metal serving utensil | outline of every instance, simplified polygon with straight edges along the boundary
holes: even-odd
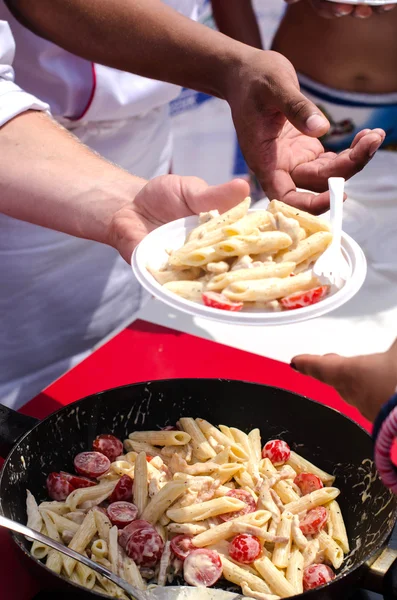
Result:
[[[118,586],[130,596],[133,600],[244,600],[242,595],[220,589],[201,587],[177,586],[154,586],[146,591],[140,590],[134,587],[125,580],[118,576],[108,569],[90,559],[84,555],[80,554],[47,536],[26,526],[0,515],[0,526],[25,536],[36,541],[40,542],[85,565],[106,578]]]

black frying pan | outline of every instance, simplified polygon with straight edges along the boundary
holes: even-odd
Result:
[[[61,409],[40,423],[4,408],[0,417],[0,440],[3,451],[20,437],[7,458],[0,479],[0,510],[5,516],[20,522],[26,523],[25,497],[27,487],[39,502],[47,498],[45,484],[46,476],[51,471],[73,471],[73,458],[77,453],[90,448],[93,440],[100,433],[112,433],[123,440],[133,430],[152,429],[175,423],[180,416],[202,417],[216,424],[221,423],[241,428],[246,431],[256,427],[260,428],[263,440],[278,437],[285,439],[291,447],[323,469],[332,473],[337,477],[336,485],[341,489],[340,504],[345,518],[352,551],[338,578],[326,586],[307,593],[307,598],[332,600],[346,598],[356,587],[366,585],[364,579],[369,573],[367,562],[374,559],[384,548],[391,533],[397,514],[397,500],[382,484],[376,474],[372,461],[372,444],[370,436],[355,423],[338,412],[288,391],[262,385],[237,381],[194,379],[181,379],[135,384],[95,394]],[[29,542],[15,535],[14,539],[42,581],[46,578],[48,587],[67,586],[73,598],[103,597],[79,588],[55,575],[29,555]],[[382,582],[384,595],[396,598],[397,563],[391,565],[385,577],[378,577]]]

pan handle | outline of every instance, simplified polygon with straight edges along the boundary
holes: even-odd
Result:
[[[397,550],[387,547],[386,547],[376,559],[368,568],[361,584],[365,589],[382,594],[385,600],[397,600]]]
[[[38,420],[34,418],[17,412],[7,407],[0,404],[0,457],[6,457],[21,436],[31,430]]]

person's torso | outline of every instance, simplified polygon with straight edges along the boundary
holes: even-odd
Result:
[[[16,51],[14,65],[16,80],[21,87],[49,104],[53,115],[58,119],[85,120],[83,122],[127,119],[165,105],[178,95],[180,88],[174,85],[145,78],[90,62],[76,56],[32,33],[15,19],[2,1],[0,7],[0,19],[9,21],[16,43]],[[164,2],[184,15],[194,19],[197,15],[197,0],[164,0]]]
[[[397,92],[397,11],[378,14],[372,18],[364,20],[350,18],[326,19],[316,14],[309,2],[303,1],[288,7],[273,41],[273,49],[285,55],[293,64],[296,70],[318,82],[340,90],[372,94],[379,94]]]

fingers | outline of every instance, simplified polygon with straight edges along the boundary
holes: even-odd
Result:
[[[272,102],[298,130],[307,135],[318,138],[325,134],[329,130],[330,124],[314,103],[307,99],[299,90],[292,79],[286,79],[282,70],[278,72],[278,78],[274,81],[274,85],[272,89]]]
[[[381,6],[377,7],[373,7],[373,9],[376,13],[380,14],[391,11],[392,10],[396,7],[396,4],[388,4]]]
[[[314,215],[320,215],[329,210],[330,200],[329,192],[325,192],[317,195],[309,192],[297,192],[296,190],[290,192],[279,199],[284,202],[299,209],[310,213]]]
[[[379,128],[368,133],[361,137],[348,154],[350,160],[363,168],[370,158],[372,158],[383,142],[385,138],[385,132]]]
[[[221,213],[223,213],[244,200],[250,194],[249,183],[241,179],[235,179],[227,183],[215,186],[209,186],[202,180],[192,177],[186,177],[184,180],[183,194],[187,204],[191,211],[196,214],[216,209]]]
[[[317,215],[324,213],[329,209],[330,200],[328,191],[317,195],[308,191],[297,192],[295,183],[290,173],[282,169],[277,169],[272,172],[271,179],[265,182],[261,182],[269,199],[275,198],[297,208],[311,213]],[[327,187],[327,179],[322,188]]]
[[[322,382],[332,386],[338,390],[342,382],[345,369],[345,364],[348,359],[342,357],[336,354],[330,354],[323,356],[305,354],[294,357],[291,362],[291,366],[302,374],[310,376]]]
[[[330,160],[319,159],[317,171],[300,166],[293,175],[297,184],[303,187],[305,179],[310,175],[312,178],[312,188],[317,190],[322,183],[325,185],[329,177],[337,176],[348,179],[363,169],[372,158],[383,142],[385,134],[382,130],[374,130],[367,133],[357,140],[358,135],[353,142],[353,148],[342,152]]]
[[[352,14],[353,17],[360,19],[367,19],[371,17],[373,13],[372,7],[367,5],[359,5],[357,6],[356,6],[353,13]]]
[[[317,14],[318,14],[324,18],[334,18],[351,15],[354,11],[354,5],[348,4],[338,3],[332,2],[328,0],[311,0],[311,4]]]

